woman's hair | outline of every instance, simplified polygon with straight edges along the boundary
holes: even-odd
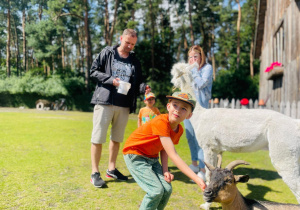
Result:
[[[188,52],[188,54],[192,51],[194,51],[200,54],[200,57],[201,59],[199,67],[201,67],[199,68],[203,67],[203,66],[206,62],[206,57],[204,52],[202,48],[198,45],[195,45],[191,47],[190,48]]]

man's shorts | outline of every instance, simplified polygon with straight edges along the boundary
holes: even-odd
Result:
[[[116,142],[123,142],[124,134],[126,126],[128,121],[129,115],[129,111],[130,111],[128,107],[122,107],[110,105],[95,105],[94,107],[93,122],[93,129],[92,133],[91,142],[95,144],[102,144],[106,142],[107,131],[109,127],[110,123],[112,125],[111,127],[111,131],[110,140],[112,140]]]

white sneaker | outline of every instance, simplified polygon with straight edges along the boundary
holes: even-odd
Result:
[[[199,166],[194,166],[192,163],[190,166],[189,164],[189,168],[195,173],[198,173],[200,170]]]
[[[197,173],[197,176],[201,178],[204,182],[206,182],[206,178],[204,172],[200,171]]]

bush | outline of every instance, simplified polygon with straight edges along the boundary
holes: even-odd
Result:
[[[14,106],[12,107],[24,106],[30,108],[35,108],[35,101],[39,99],[46,99],[52,101],[54,101],[60,98],[66,98],[68,107],[70,109],[85,111],[91,111],[91,108],[89,104],[92,95],[85,92],[85,85],[83,77],[69,77],[63,78],[59,75],[53,75],[47,78],[40,74],[37,74],[38,71],[33,71],[27,73],[22,77],[11,76],[11,77],[0,80],[0,106]]]

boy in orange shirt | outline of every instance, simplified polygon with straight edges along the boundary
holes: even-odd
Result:
[[[144,102],[146,105],[146,107],[141,108],[138,115],[138,127],[139,127],[152,119],[158,115],[160,115],[160,112],[157,107],[154,107],[155,101],[155,97],[154,93],[150,92],[151,93],[146,94],[144,98]]]
[[[162,114],[135,130],[129,137],[125,143],[123,150],[123,153],[126,164],[133,178],[146,193],[139,209],[164,209],[169,199],[172,192],[171,182],[175,176],[168,171],[168,158],[170,158],[173,162],[181,171],[195,182],[203,191],[206,186],[205,182],[192,171],[176,152],[174,145],[178,143],[183,132],[183,128],[180,124],[184,119],[188,119],[192,116],[192,112],[195,106],[195,100],[188,94],[181,92],[175,92],[170,96],[166,96],[169,100],[167,107],[169,114]],[[159,162],[159,152],[161,159],[161,165]]]

